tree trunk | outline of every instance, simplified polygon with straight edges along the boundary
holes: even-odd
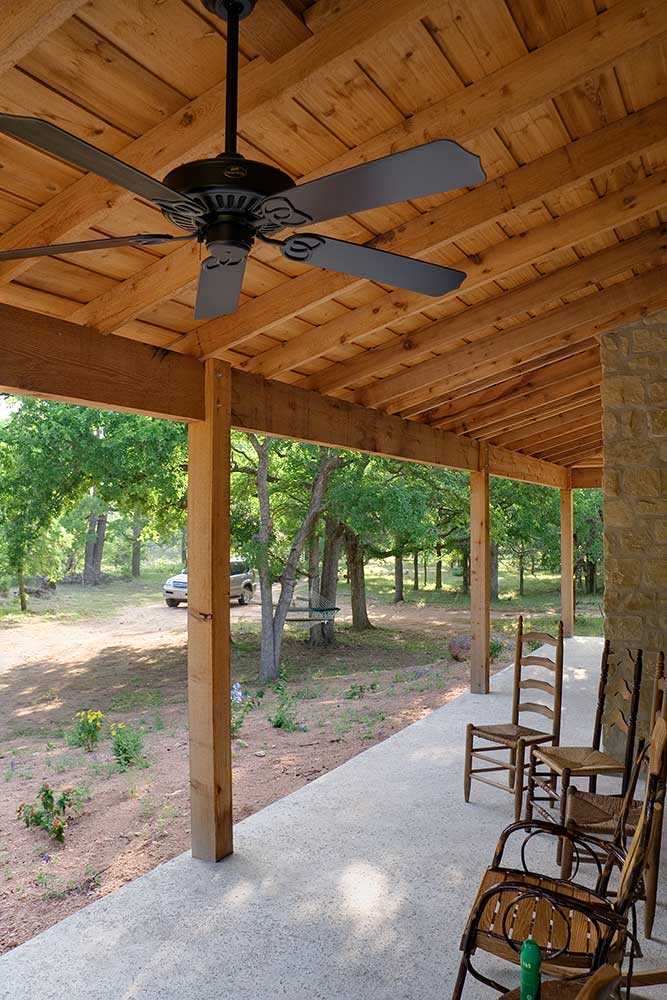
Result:
[[[93,569],[95,576],[95,583],[99,582],[99,578],[101,575],[101,570],[107,523],[107,513],[99,514],[97,519],[95,543],[93,555]]]
[[[133,578],[139,578],[141,573],[141,560],[142,550],[141,533],[143,526],[142,519],[136,518],[133,527],[131,559],[131,574]]]
[[[320,599],[320,538],[315,525],[310,536],[308,547],[308,573],[309,595],[309,603],[311,607],[315,606],[315,602]],[[312,632],[318,625],[312,625],[310,631]]]
[[[416,550],[413,555],[413,591],[419,591],[420,587],[419,580],[419,554]]]
[[[442,547],[440,543],[437,543],[436,550],[435,579],[435,591],[442,591]]]
[[[95,584],[94,564],[97,518],[97,514],[91,513],[88,517],[88,529],[86,539],[84,565],[82,577],[84,584]]]
[[[351,592],[352,626],[354,630],[365,630],[374,628],[368,616],[366,596],[365,579],[364,554],[363,547],[359,536],[350,529],[346,527],[344,538],[347,565],[350,577]]]
[[[274,611],[269,560],[269,547],[273,530],[268,485],[268,473],[271,439],[267,438],[260,442],[256,435],[248,434],[249,439],[258,456],[256,480],[260,511],[260,527],[256,537],[258,545],[258,573],[260,581],[261,611],[261,636],[260,679],[266,682],[278,678],[280,670],[280,656],[285,623],[296,585],[297,567],[304,547],[322,510],[330,477],[342,460],[322,449],[317,472],[313,480],[308,510],[291,544],[280,581],[281,586],[279,598]]]
[[[597,588],[597,567],[596,563],[587,560],[585,567],[586,593],[590,595],[595,595]]]
[[[470,591],[470,554],[468,550],[464,550],[462,553],[462,595],[468,595]]]
[[[188,558],[188,532],[187,523],[181,527],[181,540],[180,544],[181,550],[181,564],[183,568],[187,568]]]
[[[403,554],[401,550],[395,554],[394,569],[395,588],[393,602],[396,603],[400,603],[404,601],[403,561]]]
[[[498,579],[499,565],[499,557],[498,544],[495,542],[490,542],[490,596],[491,600],[498,600],[499,596],[499,583]]]
[[[327,607],[334,607],[336,602],[339,564],[345,529],[341,522],[331,516],[327,516],[325,524],[325,538],[322,562],[322,570],[320,584],[320,594],[322,599]],[[320,622],[310,630],[309,643],[315,646],[325,646],[332,645],[334,641],[335,621],[332,619]]]
[[[428,558],[426,553],[424,553],[423,566],[423,584],[426,588],[428,581]]]
[[[27,595],[26,595],[24,574],[23,567],[20,567],[17,572],[18,582],[18,587],[20,607],[21,612],[27,612],[28,608]]]
[[[519,590],[520,596],[524,596],[525,591],[524,584],[525,569],[524,562],[524,557],[523,553],[520,553],[518,558],[519,576]]]

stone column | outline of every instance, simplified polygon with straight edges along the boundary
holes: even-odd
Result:
[[[657,650],[667,648],[667,312],[662,312],[601,336],[604,466],[605,632],[612,642],[612,658],[610,664],[610,691],[619,675],[631,679],[633,669],[625,648],[645,650],[640,733],[645,733],[650,704]],[[622,753],[622,739],[607,731],[605,744],[612,753]],[[613,695],[607,705],[607,714],[614,708]]]

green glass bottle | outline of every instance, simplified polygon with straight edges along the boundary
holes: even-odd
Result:
[[[533,937],[528,937],[522,944],[520,955],[520,965],[521,969],[520,982],[520,1000],[539,1000],[540,994],[540,972],[541,954],[540,949]]]

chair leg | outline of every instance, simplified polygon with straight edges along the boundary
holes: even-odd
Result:
[[[472,755],[473,745],[473,736],[474,728],[473,724],[468,724],[466,731],[465,758],[464,767],[464,799],[466,803],[469,802],[471,785]]]
[[[570,783],[571,773],[569,769],[564,769],[561,776],[560,803],[560,816],[559,821],[561,826],[565,826],[566,810],[567,796]],[[561,865],[563,854],[563,840],[559,838],[557,852],[557,863]]]
[[[533,801],[535,786],[535,778],[536,758],[532,748],[529,757],[525,815],[526,820],[532,820],[533,816]]]
[[[513,747],[510,751],[510,755],[509,762],[510,766],[509,775],[509,786],[512,791],[515,787],[517,752],[517,748]]]
[[[459,969],[452,996],[452,1000],[460,1000],[467,974],[467,969],[465,956],[463,956],[460,963]]]
[[[519,739],[516,749],[514,779],[515,823],[521,819],[524,785],[525,761],[525,755],[526,745],[524,741]]]

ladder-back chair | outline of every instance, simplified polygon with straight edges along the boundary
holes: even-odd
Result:
[[[641,802],[635,799],[628,801],[626,796],[581,791],[571,784],[567,792],[565,814],[565,826],[573,831],[601,836],[609,835],[619,847],[624,849],[628,838],[633,835],[641,809]],[[661,829],[648,861],[644,875],[645,896],[644,919],[644,933],[649,940],[652,936],[657,898],[657,882],[659,873]],[[667,721],[667,681],[664,652],[659,652],[657,660],[649,727],[651,731],[660,716]],[[572,851],[567,840],[564,845],[561,872],[562,877],[569,878],[572,861]],[[628,790],[633,790],[639,775],[635,774]]]
[[[648,775],[641,813],[628,851],[624,852],[611,842],[573,832],[550,822],[528,820],[510,825],[500,837],[492,864],[484,874],[461,940],[462,957],[452,999],[460,1000],[467,973],[502,994],[508,988],[487,977],[473,966],[472,959],[478,949],[519,965],[521,944],[530,935],[541,949],[543,974],[558,978],[593,972],[606,962],[621,967],[629,935],[628,917],[641,891],[643,873],[662,820],[667,740],[667,725],[661,717],[655,725],[650,744],[642,751],[648,760]],[[531,871],[526,863],[526,849],[532,838],[543,835],[571,840],[579,853],[587,852],[595,859],[597,878],[594,888]],[[521,849],[521,867],[508,867],[502,864],[505,849],[511,836],[524,833]],[[614,896],[607,895],[612,871],[619,869],[618,887]],[[631,936],[631,955],[635,950],[635,940]]]
[[[526,763],[526,748],[547,743],[558,744],[560,735],[563,667],[563,623],[559,621],[557,637],[541,632],[523,632],[523,618],[519,617],[516,645],[511,723],[492,725],[468,724],[466,735],[464,779],[464,799],[469,802],[472,779],[508,791],[514,798],[516,821],[521,817]],[[551,722],[551,730],[540,730],[520,724],[522,716],[527,713],[543,715]],[[526,652],[524,647],[536,643],[553,647],[553,657]],[[552,704],[541,701],[523,700],[526,690],[537,690],[547,695]],[[493,772],[508,772],[507,784],[491,779],[487,775]],[[545,677],[526,676],[525,667],[535,667],[545,672]],[[499,751],[509,751],[508,759],[494,756]],[[483,767],[472,767],[475,760],[483,762]]]
[[[544,819],[551,820],[553,815],[545,809],[545,803],[552,808],[559,806],[558,822],[563,825],[565,821],[567,791],[573,778],[589,778],[589,791],[595,792],[597,776],[620,777],[622,794],[626,791],[635,758],[635,746],[643,661],[641,649],[635,656],[632,686],[623,677],[618,679],[619,699],[624,706],[615,708],[609,720],[610,727],[617,729],[625,738],[625,752],[623,761],[600,749],[603,717],[608,691],[608,679],[610,644],[606,639],[603,650],[597,705],[592,744],[577,746],[531,747],[526,800],[526,819],[532,819],[535,811]]]

